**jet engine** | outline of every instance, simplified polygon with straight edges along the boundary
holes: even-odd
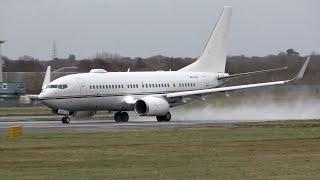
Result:
[[[157,97],[145,97],[136,101],[136,102],[134,105],[134,110],[138,115],[143,116],[162,116],[169,112],[169,108],[170,106],[168,102],[165,99]]]

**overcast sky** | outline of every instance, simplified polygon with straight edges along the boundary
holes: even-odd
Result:
[[[16,58],[20,56],[27,55],[42,59],[50,59],[52,55],[52,45],[54,39],[57,45],[58,57],[66,57],[70,54],[74,54],[79,58],[93,57],[96,52],[104,52],[117,53],[124,56],[137,57],[146,57],[160,54],[168,56],[181,57],[196,57],[200,54],[207,39],[224,5],[229,5],[233,7],[233,16],[229,41],[230,43],[229,55],[246,55],[250,56],[257,55],[262,56],[277,53],[289,48],[293,48],[305,55],[313,51],[320,52],[320,0],[314,0],[188,0],[0,0],[0,38],[8,41],[3,48],[3,54],[11,58]]]

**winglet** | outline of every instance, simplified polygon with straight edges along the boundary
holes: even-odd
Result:
[[[300,69],[298,73],[293,79],[285,81],[285,83],[288,83],[292,81],[300,80],[302,79],[304,75],[310,60],[311,56],[312,55],[308,56],[307,60],[305,61],[303,65]]]
[[[307,67],[310,60],[310,57],[312,56],[309,56],[306,61],[305,61],[298,74],[295,79],[298,80],[302,79],[306,70]]]
[[[48,66],[46,71],[43,83],[42,88],[43,89],[45,89],[48,84],[50,83],[51,79],[51,66]]]

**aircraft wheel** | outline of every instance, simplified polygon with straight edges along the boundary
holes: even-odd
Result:
[[[116,122],[121,122],[121,118],[122,120],[121,116],[121,112],[117,112],[116,114],[115,112],[114,119]]]
[[[163,116],[156,116],[157,120],[160,122],[167,121],[167,122],[171,120],[171,113],[169,112]]]
[[[66,123],[65,118],[66,117],[62,117],[61,121],[64,125]]]
[[[121,114],[121,118],[122,122],[128,122],[129,118],[129,116],[127,112],[122,112]]]
[[[65,117],[65,123],[68,124],[69,124],[71,120],[70,117]]]
[[[119,112],[115,113],[115,114],[114,118],[116,122],[128,122],[129,118],[129,116],[127,112]]]
[[[164,117],[164,121],[168,121],[167,122],[171,120],[171,113],[169,111]]]
[[[157,121],[160,122],[164,121],[164,120],[163,116],[156,116]]]
[[[70,122],[70,117],[66,116],[64,117],[63,117],[61,121],[62,121],[63,124],[69,124]]]

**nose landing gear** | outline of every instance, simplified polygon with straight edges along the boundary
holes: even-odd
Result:
[[[64,116],[61,121],[62,121],[63,124],[69,124],[70,122],[70,117],[66,116]]]

